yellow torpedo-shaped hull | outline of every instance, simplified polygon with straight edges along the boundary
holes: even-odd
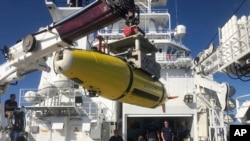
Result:
[[[153,108],[159,106],[165,102],[167,97],[165,89],[163,85],[158,81],[150,77],[149,75],[138,69],[133,68],[125,61],[117,57],[105,54],[99,52],[82,50],[65,50],[56,54],[54,63],[56,69],[62,73],[67,77],[73,80],[84,87],[90,91],[95,91],[103,97],[109,99],[140,106]]]

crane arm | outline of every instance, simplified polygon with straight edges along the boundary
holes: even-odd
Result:
[[[228,85],[230,84],[224,83],[218,83],[212,80],[207,77],[204,77],[199,75],[195,75],[195,85],[197,89],[197,93],[201,94],[200,95],[200,97],[205,97],[202,99],[210,101],[214,98],[218,99],[218,105],[216,106],[220,106],[220,108],[222,111],[226,109],[227,107],[227,101],[228,95],[233,95],[235,91],[232,91],[235,89],[232,87]],[[213,93],[211,92],[214,92],[214,97],[212,97]],[[205,96],[208,94],[209,94],[209,96]],[[209,103],[211,102],[206,102]]]
[[[219,45],[216,49],[212,43],[206,50],[205,50],[200,53],[194,60],[193,70],[196,81],[196,85],[197,85],[200,91],[205,88],[206,89],[214,91],[218,99],[218,103],[222,110],[233,108],[233,104],[229,104],[234,102],[234,100],[230,98],[235,92],[234,88],[229,86],[225,83],[215,83],[207,79],[216,73],[221,72],[226,74],[230,77],[234,79],[239,79],[245,81],[249,81],[250,71],[249,72],[250,64],[250,24],[247,18],[247,16],[237,17],[234,14],[219,30]],[[213,94],[209,94],[209,97],[203,94],[199,96],[203,97],[205,98],[200,98],[205,101],[210,98]]]
[[[242,79],[242,77],[249,77],[250,73],[249,69],[250,65],[250,56],[249,58],[250,52],[250,24],[247,20],[247,16],[242,16],[241,18],[237,18],[234,14],[229,20],[223,27],[219,29],[219,35],[220,35],[218,48],[215,49],[211,43],[209,48],[200,53],[194,60],[194,71],[196,74],[207,75],[213,74],[217,72],[221,72],[226,73],[232,76],[236,76],[237,78]]]
[[[4,64],[0,65],[0,94],[3,94],[7,89],[10,84],[15,81],[20,79],[27,74],[36,70],[49,71],[51,68],[45,63],[46,57],[50,56],[54,52],[61,49],[62,47],[66,47],[72,44],[73,41],[90,33],[93,32],[122,18],[126,19],[128,17],[127,12],[131,11],[135,12],[136,6],[133,0],[97,0],[88,6],[79,10],[67,17],[50,25],[36,33],[29,35],[25,37],[20,41],[8,49],[8,48],[3,49],[4,55],[7,61]]]

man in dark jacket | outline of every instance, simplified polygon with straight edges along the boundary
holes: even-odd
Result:
[[[8,121],[8,127],[12,126],[11,125],[10,122],[12,117],[15,110],[19,108],[18,107],[16,100],[15,102],[16,96],[15,94],[11,94],[10,97],[10,99],[6,100],[5,103],[5,108],[4,106],[5,112],[5,116],[7,117]]]
[[[123,141],[122,137],[118,134],[118,130],[114,130],[114,135],[110,137],[109,141]]]
[[[156,141],[160,140],[160,134],[157,128],[154,124],[153,121],[149,126],[147,130],[147,137],[148,141]]]

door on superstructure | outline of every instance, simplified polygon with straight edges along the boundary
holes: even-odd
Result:
[[[166,119],[169,123],[174,132],[175,141],[182,141],[190,137],[192,133],[191,134],[192,130],[193,118],[190,114],[190,116],[186,116],[170,117],[161,117],[157,116],[145,117],[127,117],[127,141],[137,141],[139,134],[144,134],[142,135],[146,136],[147,130],[150,124],[154,124],[154,125],[160,133],[163,126],[164,126],[164,122]]]

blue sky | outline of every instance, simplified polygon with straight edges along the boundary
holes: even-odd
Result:
[[[176,23],[185,25],[187,29],[187,35],[183,42],[191,51],[193,57],[206,48],[218,31],[218,27],[222,26],[232,15],[244,0],[177,0],[177,11],[176,8],[176,0],[168,0],[167,8],[172,15],[172,27],[175,27]],[[40,27],[50,24],[52,20],[45,4],[44,0],[1,0],[0,9],[0,47],[1,49],[4,45],[11,46],[18,40],[28,34],[36,32]],[[16,86],[10,86],[8,90],[2,98],[1,102],[8,98],[10,93],[14,93],[19,94],[19,88],[37,88],[40,78],[40,72],[39,72],[28,75],[24,79],[20,80]],[[238,95],[246,94],[250,92],[249,82],[243,82],[239,80],[233,80],[229,78],[226,74],[219,74],[214,77],[220,82],[225,81],[236,88],[237,94]],[[246,0],[243,6],[237,11],[236,16],[247,15],[247,17],[250,13],[250,1]],[[4,59],[3,55],[0,55],[0,64],[4,63]],[[218,43],[218,35],[213,42]]]

